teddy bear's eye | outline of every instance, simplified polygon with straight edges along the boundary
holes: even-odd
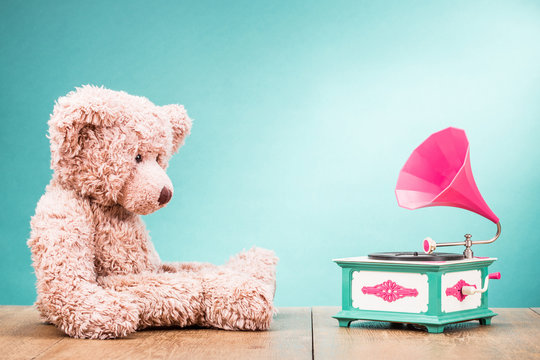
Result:
[[[135,158],[136,162],[139,163],[142,161],[142,156],[139,154],[137,154]]]

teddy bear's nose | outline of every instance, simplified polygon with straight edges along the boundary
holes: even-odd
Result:
[[[158,203],[161,205],[165,204],[169,202],[172,196],[172,191],[165,186],[164,186],[161,191],[158,199]]]

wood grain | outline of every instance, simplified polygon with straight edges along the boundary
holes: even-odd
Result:
[[[0,306],[0,359],[31,359],[37,356],[63,339],[65,336],[55,328],[51,326],[42,325],[37,312],[34,308],[27,306]]]
[[[371,359],[461,359],[465,357],[469,359],[540,359],[540,317],[529,308],[509,309],[493,309],[499,315],[493,318],[491,326],[480,326],[477,320],[448,326],[443,334],[429,334],[425,331],[411,326],[370,321],[354,321],[349,328],[339,328],[337,320],[330,317],[339,311],[339,307],[314,307],[313,312],[313,338],[315,359],[342,359],[364,357]]]
[[[241,359],[312,359],[311,328],[311,312],[309,308],[282,308],[274,320],[269,331],[253,332],[243,332],[208,329],[150,329],[137,332],[126,338],[106,341],[73,339],[65,336],[53,326],[40,323],[37,313],[33,308],[6,309],[0,314],[9,316],[9,323],[0,318],[4,333],[0,339],[0,359],[75,359],[79,360],[90,359],[175,359],[179,358],[194,359],[222,358]],[[25,325],[15,327],[22,318]]]
[[[442,334],[431,334],[411,326],[381,322],[363,321],[353,322],[351,328],[339,328],[335,319],[330,317],[339,311],[339,307],[296,308],[282,308],[268,332],[237,332],[207,329],[152,329],[138,332],[125,339],[103,341],[71,339],[51,325],[42,324],[35,308],[18,306],[0,306],[0,359],[99,359],[103,358],[134,359],[150,358],[165,359],[182,358],[195,359],[218,358],[245,359],[311,359],[313,354],[315,359],[353,358],[386,359],[461,359],[465,357],[473,359],[540,359],[540,308],[494,309],[499,315],[494,318],[491,326],[481,326],[475,321],[452,325]]]

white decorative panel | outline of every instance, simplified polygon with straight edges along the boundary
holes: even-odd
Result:
[[[351,294],[353,307],[364,310],[372,310],[417,313],[426,312],[428,308],[428,300],[429,296],[427,275],[415,273],[387,272],[371,271],[354,271],[352,275]]]
[[[480,270],[471,270],[469,271],[462,271],[446,273],[442,275],[441,286],[442,293],[441,296],[441,310],[444,312],[452,312],[473,309],[480,307],[481,303],[481,294],[478,293],[464,297],[453,295],[454,291],[450,288],[454,288],[461,280],[461,284],[456,288],[459,289],[465,283],[468,285],[475,285],[478,290],[482,287],[481,273]],[[463,301],[459,301],[461,297]]]

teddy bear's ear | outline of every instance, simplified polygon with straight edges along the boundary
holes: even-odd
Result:
[[[83,139],[85,134],[99,126],[102,126],[112,122],[107,113],[108,110],[106,106],[101,106],[103,95],[107,89],[90,86],[84,86],[58,99],[55,105],[53,112],[49,121],[49,136],[51,143],[52,163],[58,162],[62,158],[68,157],[71,158],[76,156],[80,151],[83,145]]]
[[[172,153],[174,153],[184,144],[185,138],[189,135],[191,128],[192,124],[192,120],[189,118],[185,109],[182,105],[177,105],[174,104],[170,105],[162,106],[162,109],[170,122],[172,127],[173,135]]]
[[[78,118],[71,121],[64,121],[67,119],[53,116],[49,122],[49,135],[51,142],[51,152],[53,156],[53,161],[58,162],[62,158],[72,158],[78,155],[84,145],[84,139],[87,134],[93,130],[100,124],[99,115],[95,113],[82,113],[77,115],[72,114]]]

